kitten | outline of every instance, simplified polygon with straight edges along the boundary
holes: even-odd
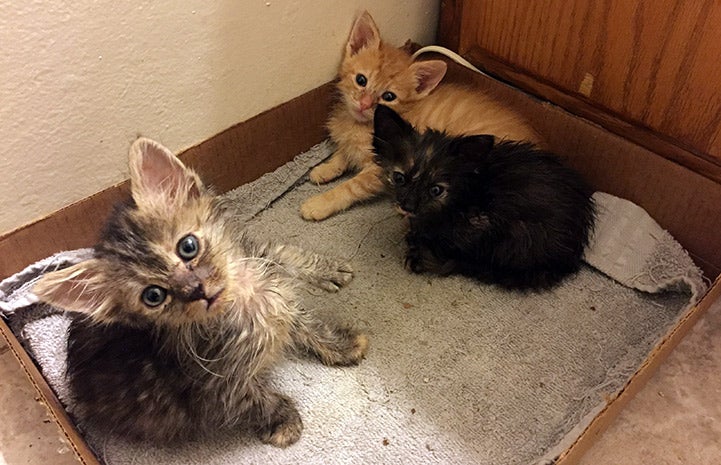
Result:
[[[415,272],[430,271],[442,274],[459,273],[511,288],[524,289],[549,288],[578,270],[594,224],[595,210],[591,189],[576,172],[562,164],[557,157],[527,142],[502,141],[495,144],[493,135],[481,135],[452,137],[435,130],[419,132],[392,110],[384,106],[377,106],[374,121],[376,162],[384,170],[384,179],[394,193],[397,206],[408,219],[406,267]]]
[[[255,433],[263,442],[282,447],[293,444],[301,435],[302,421],[291,399],[271,389],[268,372],[288,348],[310,353],[328,365],[356,365],[367,351],[367,336],[352,329],[321,320],[298,304],[295,281],[301,279],[333,292],[353,278],[349,266],[290,246],[258,243],[227,228],[229,212],[220,198],[213,196],[193,171],[185,167],[167,148],[142,137],[131,146],[130,159],[132,201],[116,208],[91,259],[65,269],[46,274],[34,287],[34,292],[47,303],[76,312],[68,333],[67,376],[79,419],[98,428],[136,439],[168,442],[215,434],[222,429],[245,428]]]
[[[355,176],[327,191],[312,197],[303,203],[300,210],[302,217],[309,220],[322,220],[357,203],[374,197],[385,190],[380,169],[373,161],[372,146],[372,127],[373,111],[378,103],[392,107],[420,128],[431,127],[455,135],[492,133],[501,138],[541,142],[541,138],[520,115],[479,90],[453,84],[439,84],[446,73],[447,67],[444,61],[434,60],[414,62],[407,50],[391,46],[381,40],[378,28],[370,15],[365,11],[355,22],[351,30],[339,70],[337,87],[340,98],[330,116],[327,125],[331,138],[338,147],[330,159],[311,170],[309,177],[311,182],[321,184],[334,180],[348,171],[358,172]]]

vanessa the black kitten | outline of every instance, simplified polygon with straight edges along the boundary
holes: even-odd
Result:
[[[367,336],[352,329],[321,320],[298,304],[295,281],[301,279],[332,292],[352,279],[351,269],[345,264],[288,246],[258,243],[228,227],[228,209],[204,187],[198,176],[164,147],[148,139],[138,139],[130,149],[132,203],[117,208],[96,248],[94,258],[44,276],[33,289],[42,301],[76,312],[68,333],[67,377],[74,401],[73,414],[84,424],[133,438],[166,442],[206,435],[233,428],[243,428],[257,434],[262,441],[281,447],[294,443],[301,435],[302,421],[291,399],[273,390],[268,381],[269,370],[288,348],[313,355],[326,365],[353,365],[359,363],[367,351]]]
[[[394,193],[397,206],[411,224],[406,237],[408,248],[405,265],[413,272],[431,271],[442,274],[459,273],[511,288],[534,289],[551,287],[578,270],[594,224],[595,212],[591,189],[576,172],[562,164],[557,157],[526,142],[496,141],[489,135],[450,137],[439,131],[429,130],[421,134],[391,109],[379,105],[374,116],[374,142],[375,160],[385,171],[384,177]]]

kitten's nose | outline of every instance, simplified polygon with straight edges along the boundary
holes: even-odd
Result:
[[[189,290],[189,291],[185,297],[185,300],[192,302],[193,301],[201,300],[206,298],[205,292],[202,282],[194,288]]]
[[[374,102],[374,99],[372,95],[364,93],[361,97],[359,101],[359,105],[360,111],[363,111],[372,107]]]
[[[182,301],[189,302],[200,300],[206,298],[205,291],[202,280],[192,272],[182,272],[180,273],[175,273],[171,278],[170,282],[171,288],[175,296]]]
[[[404,212],[411,215],[415,213],[416,205],[414,204],[416,203],[411,200],[407,199],[404,199],[399,202],[399,208]]]

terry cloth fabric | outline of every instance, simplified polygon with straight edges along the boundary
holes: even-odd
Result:
[[[304,304],[360,326],[371,335],[369,356],[358,367],[332,368],[308,359],[290,359],[279,364],[273,375],[279,390],[294,398],[306,426],[300,441],[287,449],[277,449],[246,436],[226,434],[171,449],[153,444],[137,444],[82,428],[87,439],[100,458],[110,464],[361,464],[526,464],[551,462],[582,430],[605,404],[606,397],[620,391],[663,335],[706,290],[702,274],[679,244],[640,208],[624,200],[599,192],[595,196],[600,212],[594,239],[587,253],[587,264],[577,275],[550,291],[538,293],[511,292],[465,278],[409,274],[403,269],[404,225],[385,199],[366,203],[322,222],[308,223],[298,216],[300,201],[327,188],[304,182],[307,169],[329,155],[332,147],[325,142],[275,172],[225,195],[236,208],[235,226],[256,235],[350,260],[356,278],[336,295],[309,288]],[[92,251],[86,249],[61,253],[37,263],[0,284],[0,309],[71,413],[73,408],[64,378],[66,331],[71,315],[38,303],[29,290],[34,280],[47,271],[86,259]]]

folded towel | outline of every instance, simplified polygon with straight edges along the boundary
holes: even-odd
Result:
[[[604,193],[594,194],[599,207],[598,226],[586,255],[587,267],[552,291],[526,294],[508,291],[461,277],[438,277],[408,274],[402,267],[404,225],[384,199],[364,204],[320,223],[305,223],[298,215],[299,202],[323,188],[302,182],[308,169],[331,153],[327,142],[302,155],[284,167],[225,195],[236,210],[235,225],[257,235],[350,260],[357,274],[353,282],[337,294],[308,293],[305,304],[353,320],[372,335],[369,356],[358,368],[331,368],[306,359],[283,361],[274,373],[278,388],[295,399],[306,426],[300,441],[287,449],[275,449],[252,438],[227,434],[172,449],[150,444],[136,444],[85,429],[86,439],[102,459],[111,464],[352,463],[424,464],[429,463],[525,464],[551,462],[605,404],[604,396],[621,390],[657,342],[706,288],[703,276],[680,245],[638,206]],[[61,400],[72,413],[72,402],[64,379],[65,335],[70,316],[38,302],[29,290],[40,274],[89,258],[92,251],[85,249],[60,253],[35,264],[0,283],[0,310],[36,361]]]

